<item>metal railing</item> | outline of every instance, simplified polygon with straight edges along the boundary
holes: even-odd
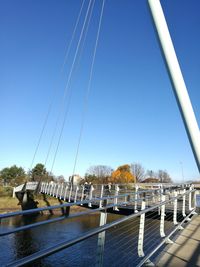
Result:
[[[39,222],[29,224],[5,231],[0,232],[1,237],[44,225],[82,216],[89,215],[98,212],[100,215],[99,227],[90,230],[77,237],[71,239],[41,250],[23,258],[7,264],[6,266],[22,266],[53,254],[64,249],[72,247],[81,242],[90,241],[92,237],[96,238],[96,252],[91,266],[102,266],[109,261],[111,251],[116,254],[118,250],[127,257],[121,266],[125,266],[125,261],[130,262],[134,262],[134,266],[141,266],[146,262],[166,243],[171,242],[169,238],[178,230],[182,229],[182,225],[187,221],[189,221],[191,216],[195,213],[195,191],[192,186],[188,190],[184,189],[174,190],[173,192],[151,191],[146,190],[142,192],[129,193],[120,195],[107,196],[87,199],[80,201],[76,197],[76,202],[24,211],[14,212],[0,215],[0,220],[15,216],[28,215],[42,211],[74,206],[75,205],[88,205],[91,203],[98,203],[97,208],[81,212],[66,216],[66,215]],[[133,207],[134,213],[128,216],[123,217],[107,224],[107,210],[112,209],[117,210],[123,208],[128,205]],[[129,253],[132,247],[132,254]],[[132,232],[137,233],[132,236]],[[137,203],[137,209],[134,209]],[[112,262],[108,264],[112,266]],[[152,224],[152,219],[155,222]],[[154,247],[151,246],[154,242]]]

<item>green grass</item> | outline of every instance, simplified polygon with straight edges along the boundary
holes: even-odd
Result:
[[[21,210],[21,206],[19,204],[18,206],[19,200],[15,197],[14,199],[12,196],[12,188],[10,187],[4,187],[0,186],[0,213],[5,213],[18,210]],[[41,195],[35,195],[34,197],[35,201],[37,201],[39,202],[38,207],[43,207],[47,206],[47,203],[43,200],[43,196]],[[60,203],[58,200],[58,199],[51,197],[47,196],[46,198],[49,203],[49,205],[59,205]],[[85,209],[78,206],[75,206],[71,208],[71,212],[73,213]]]

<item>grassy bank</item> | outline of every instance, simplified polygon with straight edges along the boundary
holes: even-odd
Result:
[[[0,187],[0,213],[5,213],[14,211],[21,210],[21,207],[17,198],[15,197],[14,199],[12,196],[12,188],[6,188]],[[36,195],[35,198],[35,200],[39,202],[38,207],[43,207],[47,206],[47,202],[44,200],[42,195]],[[49,205],[57,205],[61,204],[58,200],[58,199],[50,197],[47,197],[47,201],[48,201]],[[77,206],[73,206],[75,207],[72,207],[70,212],[72,213],[80,211],[85,210],[84,208]],[[59,210],[57,210],[53,213],[57,214],[61,213],[60,208]]]

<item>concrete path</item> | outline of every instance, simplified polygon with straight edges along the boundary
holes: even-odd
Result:
[[[156,264],[156,266],[161,267],[191,267],[200,266],[200,215],[194,217],[184,230],[181,230],[180,235],[174,243],[166,248],[163,252],[163,254]]]

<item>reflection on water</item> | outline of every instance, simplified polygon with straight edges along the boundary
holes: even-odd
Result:
[[[99,214],[91,214],[89,215],[77,218],[64,220],[60,222],[50,224],[3,237],[0,238],[1,258],[0,256],[1,262],[0,266],[4,266],[5,264],[14,260],[22,258],[43,249],[54,245],[60,242],[66,241],[76,237],[92,228],[98,227],[100,218]],[[139,218],[135,218],[117,226],[106,232],[106,239],[104,257],[104,266],[134,266],[139,260],[137,253],[138,230],[139,226]],[[40,260],[28,266],[40,266],[44,267],[57,266],[68,266],[72,267],[79,266],[95,266],[97,247],[97,236],[94,236],[71,247],[50,256]],[[51,215],[41,215],[31,218],[18,216],[14,218],[5,219],[1,221],[1,231],[11,229],[20,226],[56,217]],[[147,237],[153,232],[148,229],[145,233],[147,241],[150,240],[152,244],[153,238],[158,241],[159,233],[159,220],[146,219],[146,225],[153,226],[156,230],[153,234],[153,236]],[[122,215],[108,214],[108,221],[110,222],[123,217]],[[166,229],[172,226],[172,222],[168,221],[165,225]],[[148,250],[148,245],[143,249]]]

